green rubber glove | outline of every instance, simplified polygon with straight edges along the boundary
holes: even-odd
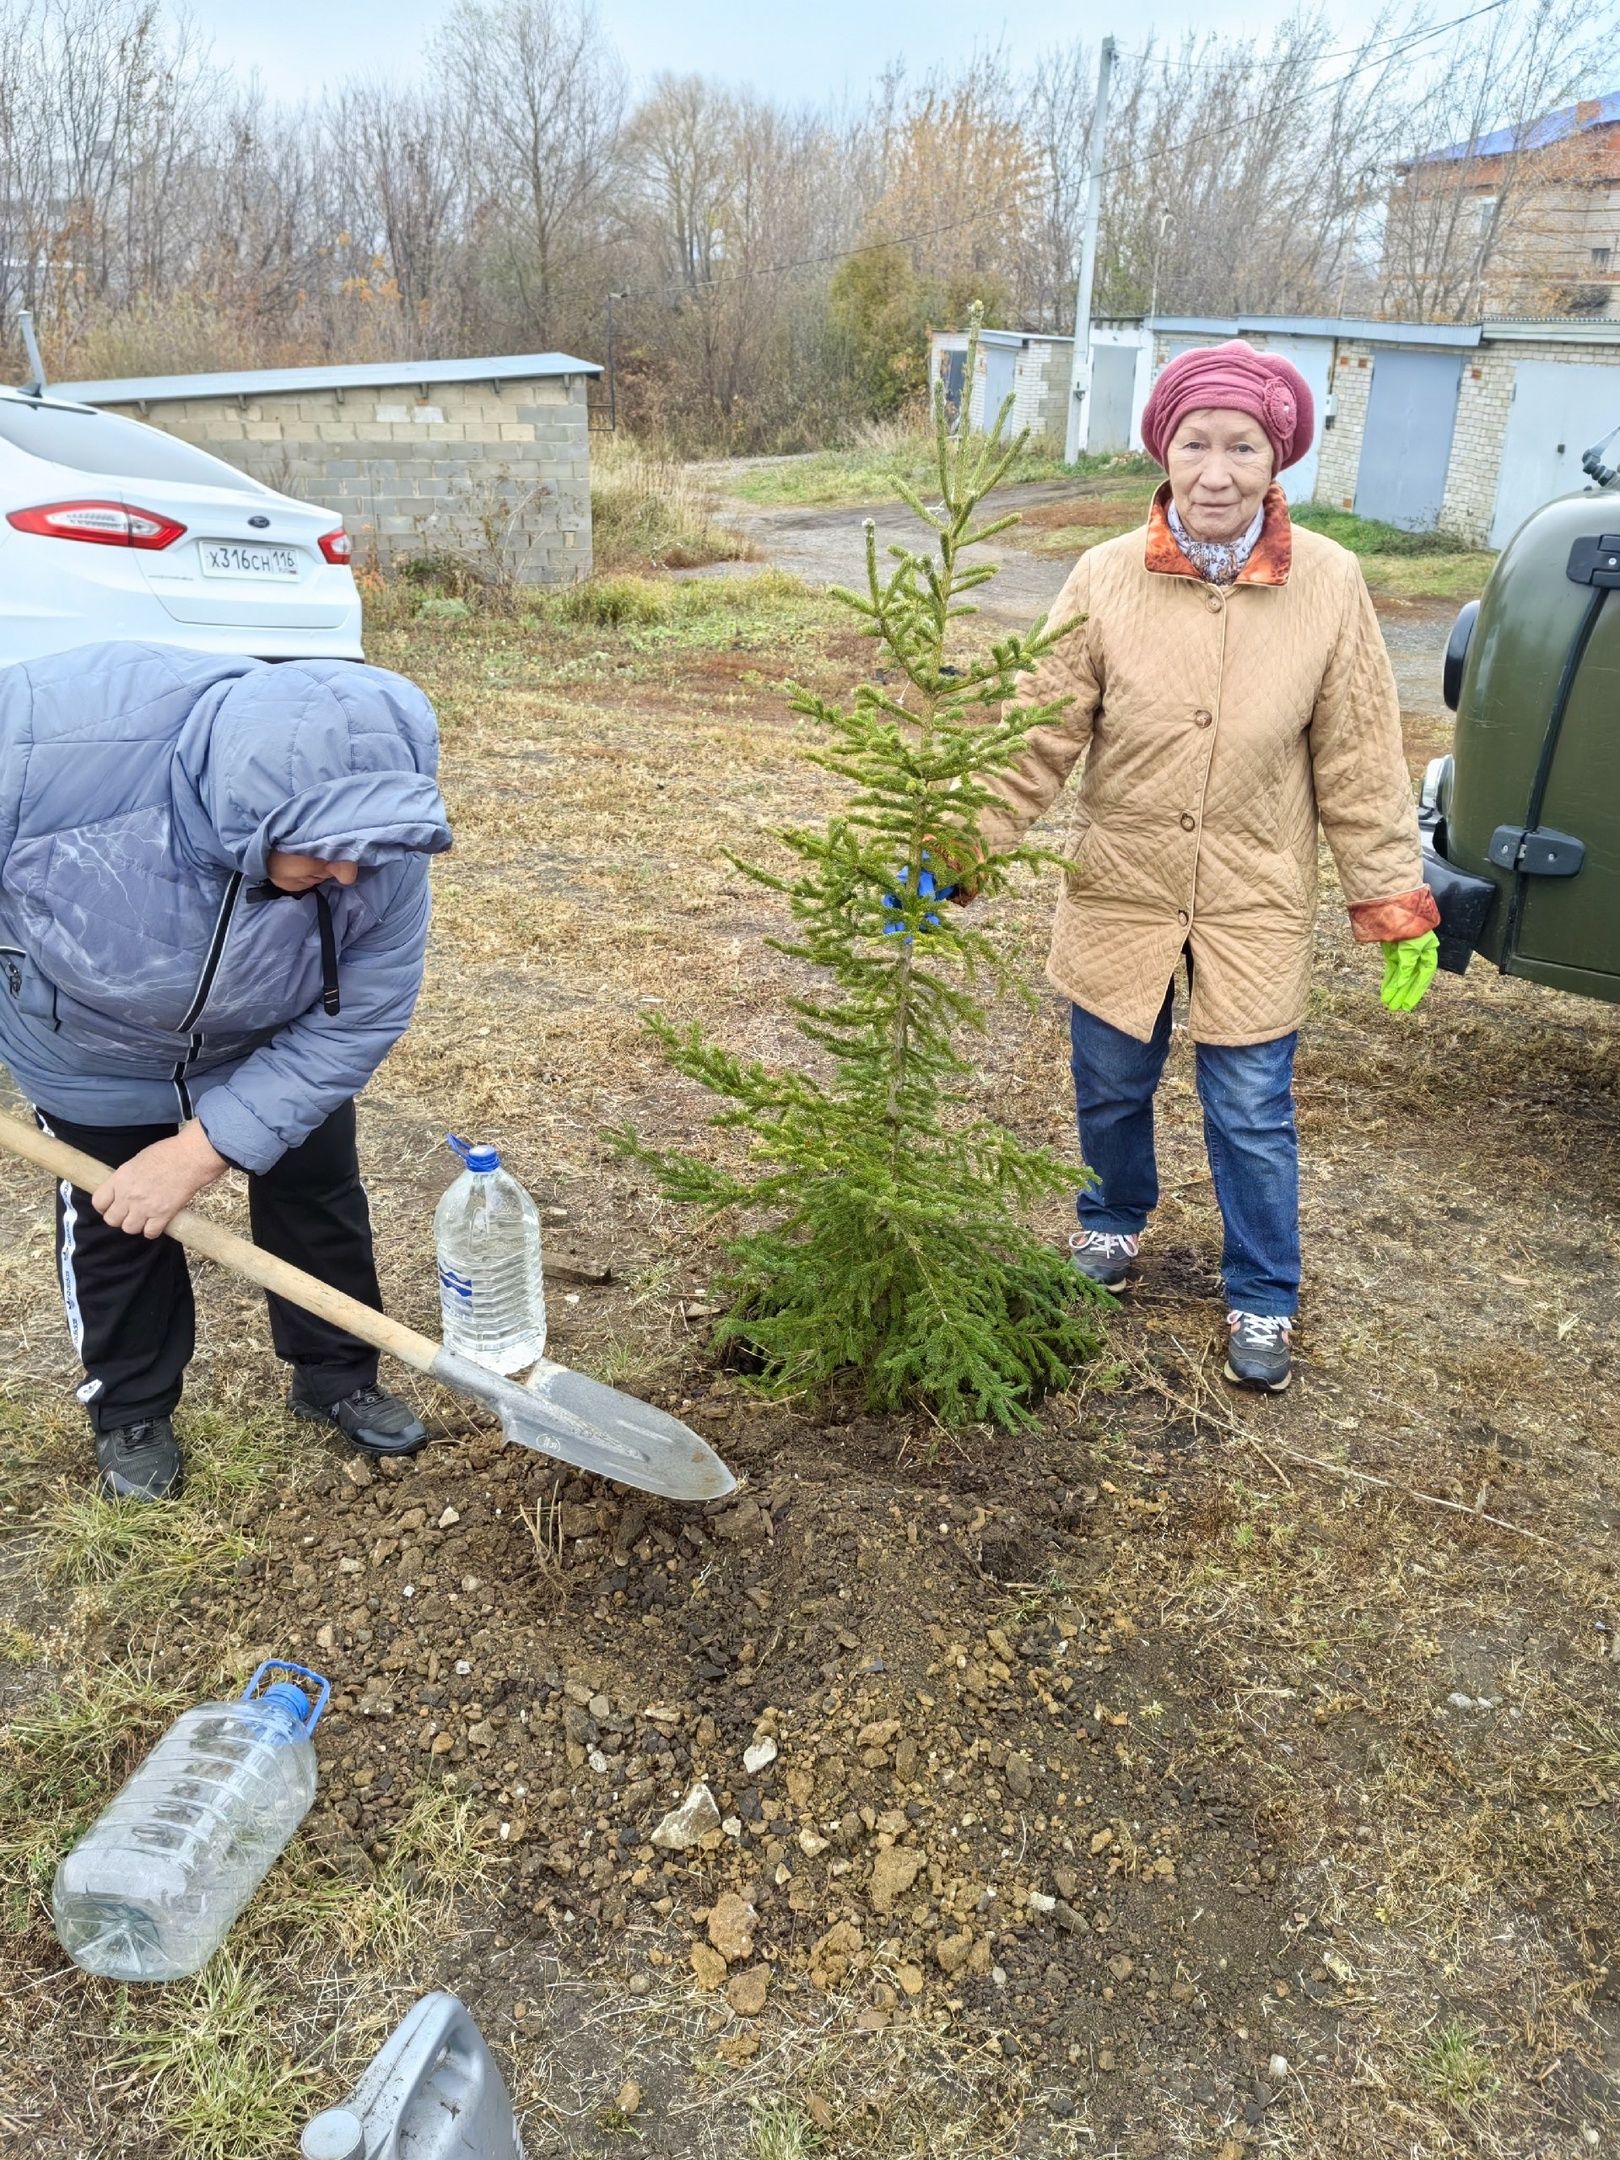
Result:
[[[1381,995],[1384,1004],[1390,1011],[1407,1012],[1414,1010],[1422,999],[1437,969],[1439,945],[1437,934],[1430,930],[1415,938],[1383,944],[1384,972]]]

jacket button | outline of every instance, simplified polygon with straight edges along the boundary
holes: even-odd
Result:
[[[1218,595],[1211,594],[1207,602],[1208,609],[1213,612],[1219,612],[1224,604]]]
[[[1178,924],[1184,927],[1188,925],[1190,920],[1189,914],[1185,909],[1178,912],[1177,918]]]
[[[1192,831],[1196,829],[1196,819],[1192,814],[1184,813],[1179,820],[1183,831]]]
[[[1207,728],[1212,724],[1213,716],[1209,710],[1200,709],[1194,714],[1195,724],[1201,728]]]

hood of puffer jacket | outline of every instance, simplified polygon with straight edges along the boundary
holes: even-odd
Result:
[[[261,667],[210,685],[191,710],[175,739],[173,785],[177,835],[202,860],[243,874],[251,886],[265,882],[270,851],[278,850],[369,867],[406,853],[441,853],[452,845],[447,813],[437,785],[438,741],[433,710],[423,693],[402,677],[368,665],[339,661],[309,661]]]

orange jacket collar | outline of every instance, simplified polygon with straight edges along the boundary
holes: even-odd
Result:
[[[1262,529],[1247,562],[1235,581],[1239,584],[1282,586],[1288,581],[1292,556],[1292,532],[1285,496],[1280,486],[1273,483],[1264,499]],[[1150,572],[1199,579],[1200,572],[1178,545],[1168,517],[1170,490],[1168,481],[1155,493],[1148,520],[1145,565]]]

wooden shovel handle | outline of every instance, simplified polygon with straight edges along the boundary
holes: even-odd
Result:
[[[195,1252],[336,1326],[420,1372],[430,1371],[441,1345],[321,1281],[188,1208],[175,1216],[164,1233]],[[0,1113],[0,1147],[90,1194],[112,1174],[106,1165],[18,1119]]]

